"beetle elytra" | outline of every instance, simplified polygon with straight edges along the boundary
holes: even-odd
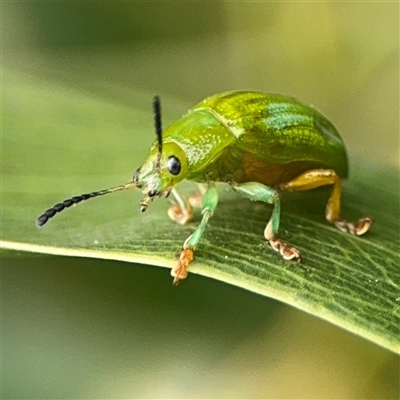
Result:
[[[126,189],[140,188],[144,196],[140,204],[140,209],[143,213],[151,201],[158,197],[173,195],[176,200],[167,213],[176,222],[184,224],[192,218],[193,210],[188,199],[180,195],[175,186],[184,179],[204,184],[206,188],[202,198],[202,219],[197,228],[185,241],[178,262],[171,272],[175,284],[186,277],[188,268],[194,257],[194,252],[218,203],[218,194],[214,182],[227,182],[237,192],[253,201],[261,201],[273,205],[272,214],[264,229],[264,236],[274,250],[286,260],[301,261],[300,251],[283,241],[279,236],[280,208],[279,190],[292,192],[309,190],[326,185],[332,186],[332,191],[326,207],[326,219],[342,231],[361,236],[370,228],[373,219],[365,217],[355,222],[349,222],[341,218],[341,180],[347,176],[348,165],[345,146],[336,128],[322,115],[313,108],[293,98],[281,95],[242,91],[219,94],[207,98],[192,108],[162,133],[160,103],[157,95],[153,101],[155,128],[157,137],[141,167],[136,170],[131,181],[123,185],[73,197],[57,204],[43,213],[37,220],[37,225],[42,226],[57,213],[84,200]]]

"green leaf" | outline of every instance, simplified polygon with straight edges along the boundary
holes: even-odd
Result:
[[[6,70],[3,74],[2,203],[2,248],[30,252],[111,259],[170,267],[176,262],[175,255],[199,221],[199,214],[193,223],[182,227],[169,220],[166,214],[168,203],[162,200],[152,203],[145,215],[139,212],[140,191],[128,191],[94,200],[62,213],[42,229],[36,227],[35,220],[45,209],[70,196],[97,190],[127,182],[141,162],[153,139],[151,97],[137,92],[128,97],[122,88],[113,88],[114,98],[81,92],[51,81],[41,80]],[[302,251],[305,261],[300,265],[284,261],[264,243],[263,230],[271,211],[270,207],[237,197],[227,185],[220,185],[221,201],[200,245],[190,271],[226,282],[282,301],[333,323],[399,353],[400,302],[399,205],[398,177],[395,169],[379,167],[359,159],[352,167],[352,178],[344,184],[343,213],[346,219],[356,219],[361,216],[372,215],[376,221],[370,232],[361,238],[341,233],[324,221],[324,208],[330,191],[284,195],[282,203],[282,236]],[[164,98],[164,125],[184,112],[185,106]],[[193,186],[184,184],[184,192],[192,190]],[[117,103],[116,98],[126,99]]]

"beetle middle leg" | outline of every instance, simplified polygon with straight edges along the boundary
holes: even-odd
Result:
[[[253,201],[261,201],[273,205],[273,209],[272,214],[264,230],[264,236],[268,241],[273,249],[281,254],[284,259],[287,260],[301,261],[301,255],[299,251],[282,240],[278,235],[280,219],[280,204],[279,195],[277,191],[267,186],[257,182],[248,182],[240,185],[233,185],[233,188],[245,197]]]
[[[310,190],[322,186],[329,185],[333,186],[332,192],[327,204],[325,215],[327,220],[335,225],[339,230],[359,236],[367,232],[373,222],[370,217],[365,217],[360,219],[355,222],[349,222],[341,218],[341,183],[340,179],[334,170],[328,169],[316,169],[314,170],[306,171],[287,183],[279,185],[279,188],[286,191],[301,191]]]
[[[185,240],[177,265],[171,270],[171,274],[174,278],[173,284],[177,285],[181,279],[186,278],[188,266],[194,258],[194,251],[203,234],[209,219],[213,214],[218,202],[218,193],[216,188],[212,183],[204,193],[202,201],[202,219],[197,229]]]

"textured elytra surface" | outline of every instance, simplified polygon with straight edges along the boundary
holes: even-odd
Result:
[[[342,139],[334,126],[321,114],[313,108],[289,96],[256,92],[235,91],[213,95],[197,104],[165,131],[165,138],[179,143],[184,148],[188,161],[194,171],[189,170],[186,176],[190,179],[204,180],[206,176],[215,176],[220,180],[228,180],[232,179],[239,183],[255,180],[268,185],[275,185],[291,179],[308,169],[319,168],[332,168],[341,176],[347,176],[347,157]],[[218,153],[217,161],[210,170],[204,170]],[[281,170],[283,163],[285,167]]]
[[[199,221],[199,213],[194,222],[182,227],[170,221],[166,215],[167,201],[159,200],[151,204],[145,214],[139,213],[138,206],[141,196],[139,192],[125,192],[90,201],[62,213],[40,230],[35,226],[35,218],[47,208],[69,196],[118,184],[128,180],[145,155],[146,145],[154,140],[147,136],[153,127],[149,111],[113,105],[75,93],[43,85],[33,84],[25,79],[7,79],[4,90],[10,92],[4,105],[3,130],[2,247],[39,252],[125,260],[171,267],[176,262],[175,254]],[[344,186],[344,217],[350,219],[371,214],[377,222],[365,237],[359,238],[344,234],[325,222],[323,214],[329,192],[324,190],[313,193],[288,194],[283,197],[281,231],[284,239],[301,250],[304,260],[302,265],[283,261],[266,245],[262,233],[271,210],[268,206],[243,200],[225,186],[220,187],[221,201],[198,249],[191,271],[226,281],[253,291],[279,299],[363,336],[398,352],[400,317],[400,301],[398,189],[394,184],[397,171],[372,167],[367,163],[360,161],[352,165],[352,177]],[[135,132],[135,142],[144,144],[133,155],[131,150],[132,132]]]

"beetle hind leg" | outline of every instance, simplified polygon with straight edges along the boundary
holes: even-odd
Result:
[[[260,183],[254,182],[248,182],[243,184],[233,186],[233,188],[245,197],[253,201],[262,201],[273,205],[273,209],[272,214],[264,230],[264,236],[274,250],[280,253],[285,260],[301,261],[301,256],[300,251],[283,241],[278,234],[280,219],[280,202],[278,192],[271,188]]]
[[[360,236],[368,231],[373,222],[372,218],[368,217],[361,218],[355,222],[349,222],[341,218],[341,183],[340,179],[334,170],[328,169],[316,169],[314,170],[306,171],[287,183],[279,185],[279,188],[286,191],[304,191],[313,189],[322,186],[329,185],[333,186],[332,192],[327,204],[326,209],[325,216],[328,221],[336,226],[340,230],[344,232],[348,232],[355,235]]]

